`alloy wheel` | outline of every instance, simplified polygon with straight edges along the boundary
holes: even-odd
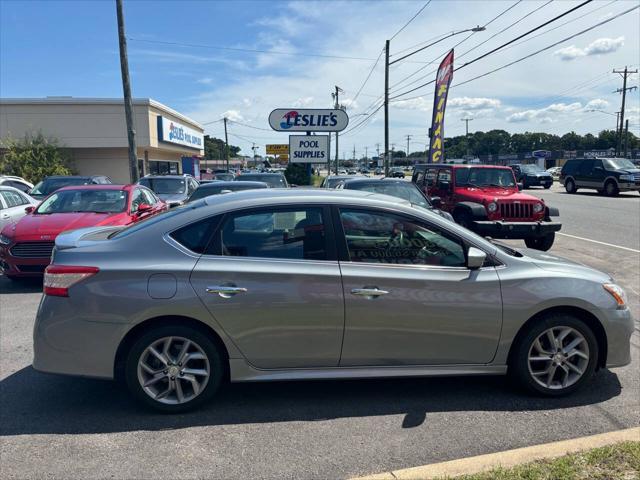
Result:
[[[590,356],[588,343],[584,335],[574,328],[566,326],[558,326],[547,329],[536,338],[530,347],[528,355],[528,364],[529,372],[535,382],[546,389],[561,390],[573,385],[581,379],[588,367]]]
[[[143,351],[138,361],[137,372],[138,381],[146,394],[156,401],[165,404],[174,405],[183,404],[192,400],[203,392],[209,380],[211,374],[209,361],[204,351],[195,341],[182,337],[173,336],[157,339]]]

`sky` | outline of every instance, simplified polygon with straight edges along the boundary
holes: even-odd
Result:
[[[457,68],[583,2],[563,0],[369,1],[179,1],[123,0],[133,97],[153,98],[205,125],[205,133],[223,138],[222,116],[229,118],[229,141],[248,155],[254,142],[260,155],[267,143],[288,143],[287,134],[271,131],[266,118],[273,108],[332,108],[334,86],[341,87],[340,100],[350,117],[350,125],[340,136],[340,157],[371,156],[384,149],[384,109],[378,109],[384,89],[384,44],[389,38],[391,61],[430,43],[439,42],[390,67],[390,142],[396,150],[406,150],[408,134],[411,152],[425,150],[433,103],[433,84],[407,92],[435,78],[435,69],[448,50],[454,47]],[[611,70],[640,67],[640,8],[617,18],[613,17],[640,4],[640,0],[595,0],[515,43],[454,73],[445,120],[445,137],[465,134],[465,118],[469,118],[469,132],[503,129],[513,133],[529,131],[563,134],[572,131],[582,134],[616,128],[615,112],[620,110],[622,78]],[[0,97],[118,97],[122,96],[115,0],[37,1],[0,0]],[[636,90],[628,92],[626,114],[632,131],[640,136],[640,93]],[[481,33],[459,33],[477,25],[487,26]],[[543,49],[539,53],[493,73],[488,73]],[[638,74],[629,77],[628,86],[638,86]],[[565,39],[607,20],[604,24],[570,39]]]

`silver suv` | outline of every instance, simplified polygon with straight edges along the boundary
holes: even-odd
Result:
[[[52,263],[45,273],[44,292],[34,327],[34,368],[39,371],[125,380],[133,396],[145,404],[170,413],[192,408],[212,397],[226,378],[233,382],[312,379],[509,374],[528,390],[550,396],[568,394],[585,385],[597,368],[623,366],[630,362],[630,336],[634,328],[623,290],[608,275],[547,253],[498,246],[435,214],[395,198],[360,191],[262,189],[204,198],[130,227],[99,227],[66,232],[57,237]]]

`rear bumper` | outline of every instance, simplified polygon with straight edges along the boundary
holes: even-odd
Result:
[[[560,230],[561,226],[561,222],[514,222],[492,221],[474,221],[473,224],[475,232],[483,236],[489,236],[493,238],[506,239],[521,239],[545,236]]]
[[[525,177],[527,178],[523,181],[525,182],[527,186],[543,186],[552,185],[554,181],[552,177]]]

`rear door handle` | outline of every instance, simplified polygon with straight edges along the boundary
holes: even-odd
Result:
[[[376,287],[367,287],[361,288],[352,289],[351,292],[354,295],[369,297],[374,298],[388,294],[390,292],[383,290],[381,290]]]
[[[223,298],[230,298],[236,294],[243,293],[247,292],[247,289],[242,287],[228,286],[210,286],[206,288],[206,292],[212,294],[217,294]]]

